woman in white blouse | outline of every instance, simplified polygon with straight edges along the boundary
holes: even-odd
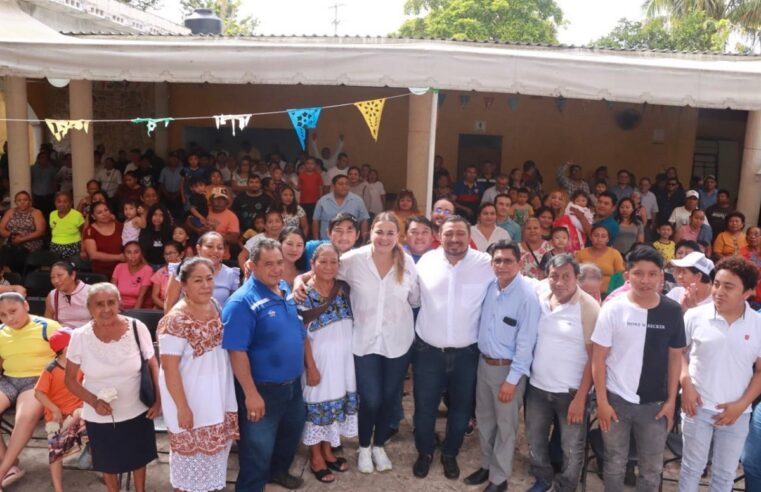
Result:
[[[377,215],[371,225],[371,244],[342,254],[339,278],[345,280],[351,288],[350,301],[354,317],[353,350],[359,399],[359,448],[358,471],[365,473],[390,470],[392,465],[383,447],[389,435],[395,409],[410,359],[410,348],[414,339],[414,325],[412,307],[420,304],[416,270],[412,258],[404,253],[398,241],[400,225],[393,213],[384,212]]]
[[[480,208],[477,223],[471,230],[471,236],[479,251],[486,252],[489,246],[500,240],[510,241],[511,237],[506,230],[496,225],[497,215],[495,204],[489,203],[483,203]]]
[[[133,471],[136,492],[145,492],[146,465],[157,457],[157,452],[152,419],[160,413],[161,405],[157,390],[155,402],[149,409],[140,399],[140,379],[142,359],[147,359],[154,385],[158,389],[158,364],[156,360],[149,330],[142,322],[119,314],[120,293],[112,283],[99,283],[89,287],[87,305],[93,320],[74,331],[68,348],[65,381],[69,390],[84,402],[82,417],[85,422],[91,446],[94,470],[103,473],[108,492],[119,491],[118,474]],[[84,382],[80,383],[77,377],[80,370],[84,373]]]

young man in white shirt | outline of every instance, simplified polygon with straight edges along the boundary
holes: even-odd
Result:
[[[542,313],[538,326],[537,339],[526,398],[526,433],[529,447],[530,472],[537,480],[528,492],[545,492],[554,486],[556,492],[571,492],[576,489],[581,473],[586,434],[586,407],[588,394],[592,384],[591,363],[592,342],[591,338],[600,309],[598,302],[578,286],[579,265],[570,254],[560,254],[551,258],[547,267],[549,291],[538,294]],[[561,448],[565,457],[561,473],[554,475],[547,438],[555,416],[560,424]]]
[[[758,280],[758,269],[754,264],[736,255],[719,262],[715,271],[712,294],[713,303],[690,309],[685,316],[685,327],[687,347],[684,351],[681,376],[683,421],[683,449],[679,483],[680,492],[696,492],[713,445],[710,491],[732,491],[738,463],[749,431],[751,404],[761,393],[761,315],[750,308],[746,301],[754,294]]]
[[[417,264],[421,307],[416,323],[416,338],[412,350],[412,359],[415,411],[414,415],[415,441],[418,457],[413,467],[413,474],[420,479],[428,475],[435,447],[435,425],[442,393],[447,390],[450,400],[447,418],[447,433],[441,447],[442,453],[441,459],[446,477],[451,480],[458,479],[460,472],[456,459],[462,444],[469,419],[473,415],[479,352],[477,344],[480,312],[487,289],[494,276],[489,255],[469,248],[470,226],[466,219],[452,214],[444,220],[440,230],[441,247],[426,253]]]
[[[653,247],[645,246],[628,253],[625,276],[631,286],[630,291],[603,305],[598,317],[592,339],[593,345],[592,370],[598,405],[598,418],[605,448],[604,475],[605,491],[620,492],[624,490],[624,479],[631,435],[636,439],[639,472],[638,490],[658,491],[660,485],[666,437],[673,421],[683,348],[685,344],[684,321],[679,303],[658,294],[663,276],[663,258]]]

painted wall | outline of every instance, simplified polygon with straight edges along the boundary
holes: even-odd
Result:
[[[508,95],[447,92],[444,101],[440,106],[437,139],[437,153],[443,156],[445,164],[452,172],[457,168],[458,134],[502,135],[503,139],[501,170],[506,173],[528,160],[534,160],[551,188],[555,183],[555,169],[569,159],[582,165],[585,175],[590,175],[599,165],[607,165],[612,176],[619,169],[627,169],[637,176],[652,176],[670,166],[676,166],[681,176],[688,176],[691,171],[698,111],[690,108],[646,105],[641,121],[634,130],[624,131],[618,126],[614,118],[616,112],[632,109],[642,112],[643,105],[616,103],[609,104],[603,101],[566,100],[561,112],[554,98],[517,96],[517,105],[509,106]],[[471,96],[467,105],[461,104],[460,95]],[[487,110],[485,97],[493,97],[493,101]],[[476,129],[477,122],[483,122],[485,129],[481,131]],[[662,144],[653,141],[662,135]]]

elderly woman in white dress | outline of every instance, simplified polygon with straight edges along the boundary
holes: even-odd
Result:
[[[233,439],[238,439],[238,419],[232,371],[227,352],[221,348],[222,326],[218,305],[212,296],[214,288],[214,265],[209,259],[196,257],[186,261],[179,270],[178,279],[186,295],[159,322],[158,335],[162,363],[159,378],[160,390],[164,404],[164,418],[169,432],[170,450],[170,481],[175,490],[194,491],[207,491],[224,489],[226,481],[227,462]]]
[[[329,242],[317,247],[311,259],[313,277],[307,285],[306,299],[298,305],[308,333],[305,349],[305,373],[303,377],[303,394],[307,409],[307,418],[302,441],[310,447],[310,470],[320,482],[329,483],[335,480],[334,472],[345,472],[348,468],[345,458],[336,458],[331,448],[340,446],[342,437],[357,437],[357,412],[358,402],[352,346],[352,330],[353,324],[348,285],[336,279],[339,268],[339,253],[336,247]]]

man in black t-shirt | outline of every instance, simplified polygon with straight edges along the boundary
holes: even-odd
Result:
[[[249,228],[253,228],[253,220],[258,215],[263,215],[272,203],[271,198],[263,193],[261,179],[256,175],[250,175],[247,182],[247,189],[245,193],[241,193],[237,195],[232,204],[231,209],[238,217],[242,232]]]
[[[592,369],[598,404],[598,417],[605,447],[604,482],[606,491],[623,491],[625,470],[629,452],[629,440],[632,433],[636,439],[639,471],[638,490],[659,490],[666,436],[672,425],[681,366],[682,349],[686,346],[684,324],[680,304],[659,294],[662,277],[663,258],[652,247],[641,247],[627,255],[626,278],[631,286],[631,291],[603,305],[598,317],[592,338],[593,346]]]
[[[717,193],[717,202],[713,205],[708,207],[705,211],[706,218],[712,230],[714,238],[726,229],[726,218],[728,214],[735,211],[735,208],[731,205],[729,191],[721,189]]]

